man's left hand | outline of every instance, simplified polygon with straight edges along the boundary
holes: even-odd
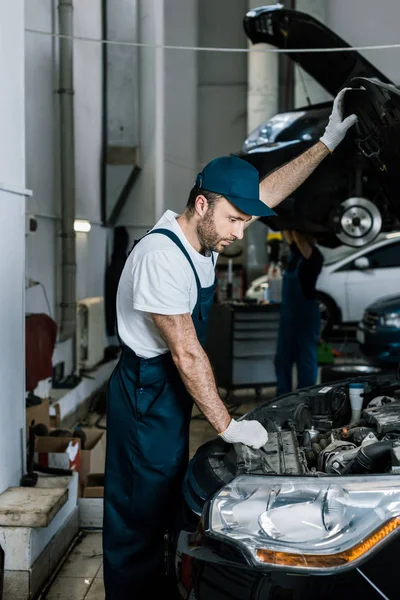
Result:
[[[328,124],[323,135],[319,140],[332,152],[344,138],[349,128],[352,127],[357,120],[357,117],[354,113],[343,120],[343,101],[347,90],[354,89],[352,88],[343,88],[337,95],[334,101],[332,112],[329,118]]]

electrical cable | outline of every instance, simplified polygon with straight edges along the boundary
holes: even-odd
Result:
[[[49,313],[49,315],[52,319],[52,313],[50,305],[48,298],[47,293],[43,284],[39,282],[38,281],[38,285],[42,288],[44,294],[48,309]]]
[[[354,52],[376,50],[400,49],[400,44],[389,44],[351,47],[327,48],[303,48],[297,49],[259,48],[234,48],[212,47],[183,46],[179,45],[164,45],[135,42],[128,41],[108,40],[97,38],[93,38],[82,36],[71,36],[39,30],[31,28],[25,28],[25,33],[30,33],[63,39],[69,39],[93,43],[115,45],[160,49],[173,50],[198,51],[213,52],[250,53],[254,52],[261,53],[289,54],[308,53]]]
[[[371,580],[364,574],[365,573],[358,568],[357,569],[357,570],[362,577],[371,585],[384,600],[390,600]]]
[[[308,91],[305,81],[303,70],[299,65],[298,68],[298,72],[302,85],[307,103],[310,107],[312,105],[311,100]]]

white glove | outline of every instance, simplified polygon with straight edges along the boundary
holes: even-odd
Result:
[[[332,111],[324,133],[320,140],[331,152],[335,149],[344,138],[348,129],[357,121],[357,117],[354,113],[343,120],[343,101],[346,91],[353,88],[343,88],[337,95],[334,101]]]
[[[265,428],[257,420],[244,420],[238,421],[232,419],[227,429],[223,432],[219,434],[224,441],[230,443],[237,443],[239,442],[251,447],[257,449],[265,445],[268,440],[268,434]]]

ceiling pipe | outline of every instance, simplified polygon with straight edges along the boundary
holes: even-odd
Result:
[[[61,188],[61,240],[62,282],[60,340],[64,340],[75,337],[76,331],[76,253],[74,223],[75,217],[75,160],[74,141],[73,68],[73,0],[59,0],[58,8],[59,18],[59,85],[58,91],[60,104],[60,166]]]

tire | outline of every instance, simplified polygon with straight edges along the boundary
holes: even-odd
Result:
[[[357,363],[353,363],[337,365],[327,365],[322,367],[320,379],[321,383],[325,383],[363,376],[378,375],[382,374],[384,370],[380,367],[366,363],[359,362]]]
[[[317,292],[317,302],[318,300],[321,316],[321,324],[320,337],[325,340],[332,332],[334,326],[340,323],[341,319],[340,316],[340,312],[334,300],[327,295],[321,292]]]

